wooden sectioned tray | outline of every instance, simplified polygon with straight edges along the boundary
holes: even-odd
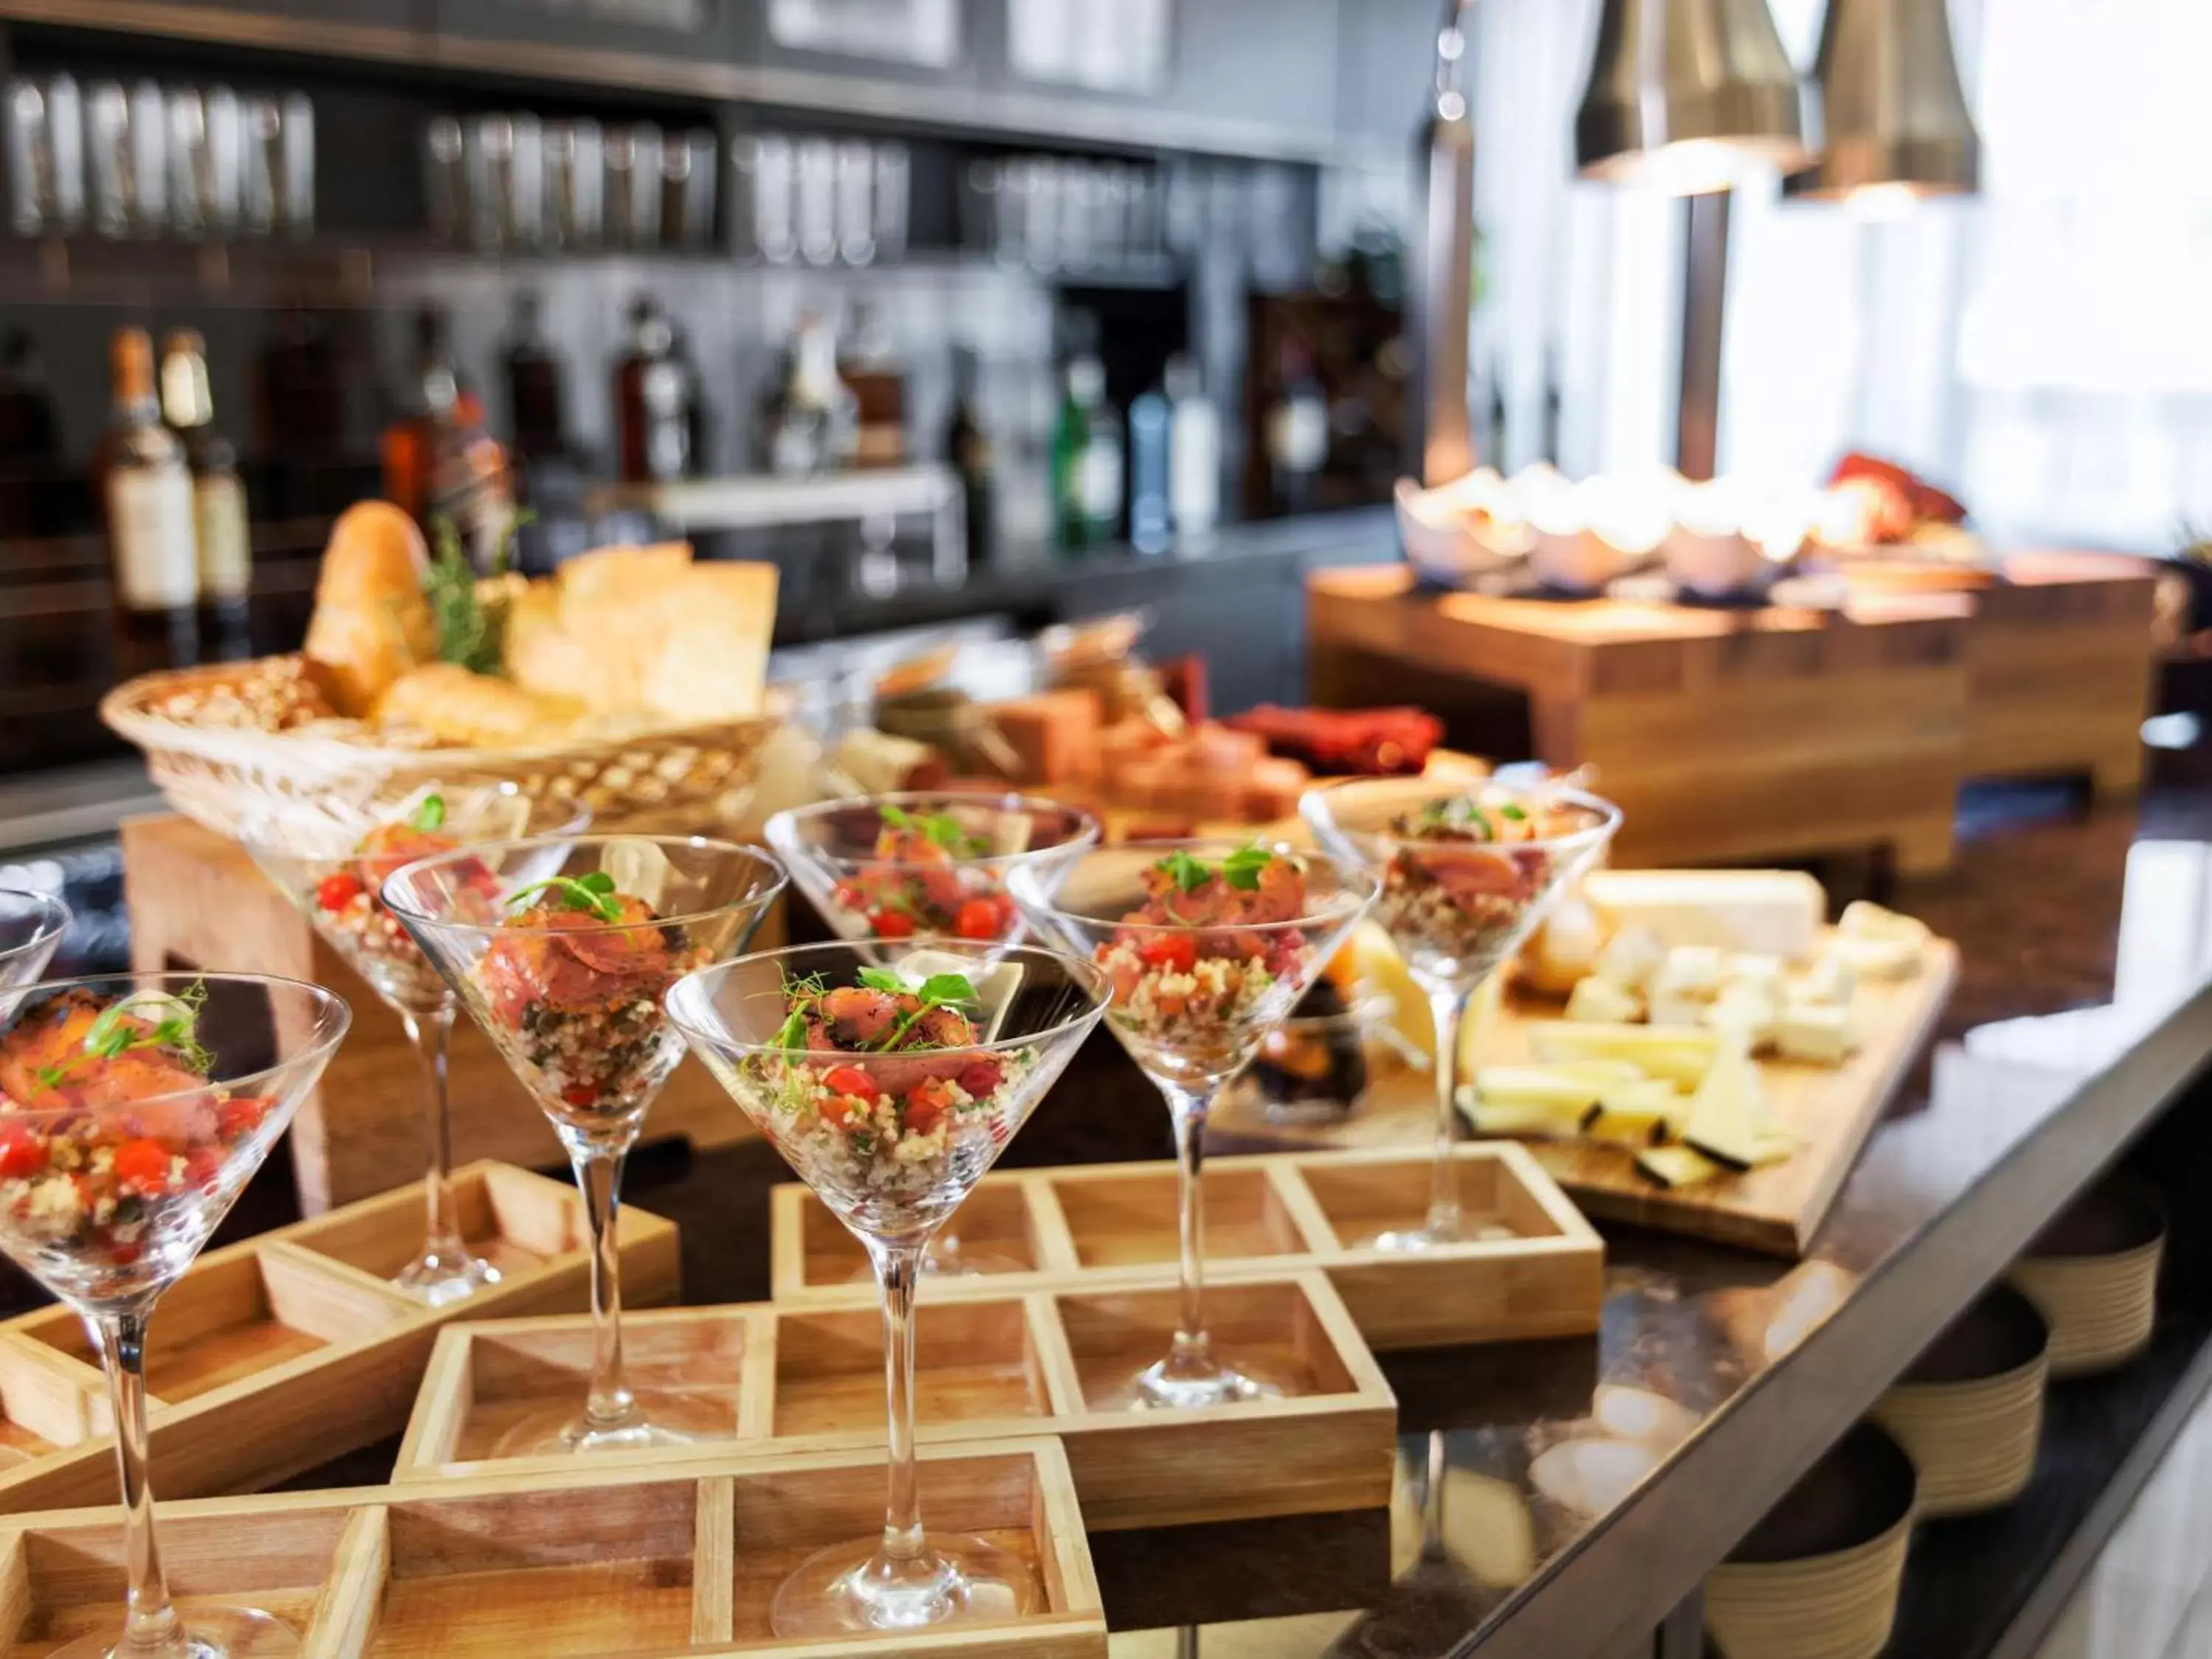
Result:
[[[1428,1201],[1432,1157],[1426,1147],[1209,1159],[1205,1170],[1207,1291],[1243,1280],[1316,1268],[1328,1278],[1370,1348],[1381,1352],[1587,1334],[1598,1328],[1602,1294],[1602,1241],[1526,1149],[1511,1142],[1457,1146],[1453,1153],[1468,1225],[1490,1237],[1414,1254],[1364,1248],[1359,1241],[1421,1220]],[[947,1227],[963,1251],[1018,1265],[1018,1272],[924,1277],[922,1300],[948,1301],[1030,1288],[1164,1283],[1172,1279],[1177,1253],[1176,1166],[1168,1162],[1012,1170],[987,1176]],[[796,1304],[848,1301],[868,1279],[863,1249],[803,1184],[779,1186],[772,1195],[772,1285],[776,1301]]]
[[[933,1653],[972,1659],[1106,1659],[1104,1618],[1064,1454],[1048,1437],[924,1449],[921,1493],[933,1524],[989,1537],[1032,1571],[1039,1612],[917,1640],[911,1632],[781,1642],[769,1632],[769,1602],[780,1580],[814,1550],[880,1528],[883,1496],[880,1457],[849,1453],[704,1459],[648,1469],[572,1458],[557,1472],[417,1486],[201,1500],[161,1505],[161,1535],[169,1580],[188,1617],[194,1599],[237,1597],[287,1621],[313,1659],[489,1659],[788,1654],[829,1659]],[[113,1508],[24,1515],[0,1522],[0,1659],[27,1659],[65,1639],[120,1626],[125,1586],[121,1519]]]
[[[1395,1432],[1395,1400],[1327,1279],[1312,1271],[1273,1279],[1235,1281],[1209,1291],[1208,1311],[1216,1340],[1290,1388],[1290,1396],[1189,1411],[1132,1410],[1125,1396],[1127,1380],[1169,1347],[1177,1303],[1172,1285],[1073,1287],[1006,1292],[933,1305],[919,1317],[916,1391],[921,1443],[935,1446],[1050,1432],[1063,1443],[1087,1524],[1102,1530],[1366,1508],[1389,1502]],[[848,1297],[846,1306],[756,1304],[659,1311],[625,1319],[626,1359],[634,1387],[684,1391],[720,1407],[734,1454],[774,1451],[799,1455],[883,1447],[884,1429],[882,1321],[872,1304]],[[396,1463],[395,1482],[442,1481],[506,1471],[555,1472],[574,1462],[562,1456],[489,1462],[501,1432],[524,1413],[584,1393],[592,1357],[588,1320],[562,1318],[453,1324],[441,1334]],[[698,1446],[595,1456],[611,1464],[663,1463],[700,1455]]]
[[[463,1315],[543,1313],[582,1307],[588,1297],[588,1238],[578,1195],[569,1185],[506,1165],[477,1163],[453,1178],[460,1224],[471,1244],[501,1269],[503,1280],[458,1307],[430,1310],[384,1282],[419,1248],[423,1221],[422,1190],[411,1186],[205,1254],[157,1305],[146,1351],[152,1474],[155,1491],[181,1498],[259,1489],[398,1431],[441,1326]],[[53,1305],[0,1324],[0,1512],[112,1501],[115,1475],[106,1384],[82,1325],[71,1310]],[[626,1296],[643,1305],[672,1301],[678,1289],[678,1240],[674,1225],[643,1212],[625,1209],[619,1223]]]

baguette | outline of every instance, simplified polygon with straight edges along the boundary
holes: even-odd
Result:
[[[303,654],[319,666],[340,714],[367,716],[388,689],[409,670],[438,658],[436,623],[422,587],[429,557],[421,532],[404,512],[386,501],[359,502],[337,519],[324,555]]]

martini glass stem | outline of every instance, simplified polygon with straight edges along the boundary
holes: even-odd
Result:
[[[124,1514],[127,1582],[126,1623],[124,1637],[112,1651],[116,1659],[180,1659],[189,1651],[186,1638],[168,1593],[155,1534],[152,1497],[148,1474],[147,1402],[143,1364],[148,1311],[137,1310],[82,1313],[102,1358],[115,1425],[116,1454]]]
[[[884,1328],[888,1453],[888,1486],[882,1548],[878,1560],[866,1571],[884,1588],[895,1587],[903,1577],[926,1577],[931,1570],[920,1511],[915,1436],[915,1377],[916,1358],[914,1310],[926,1247],[911,1243],[890,1244],[871,1241],[868,1247],[881,1288]]]
[[[451,1267],[464,1260],[467,1250],[459,1231],[451,1181],[452,1143],[447,1086],[447,1055],[455,1009],[449,1000],[435,1011],[423,1015],[401,1010],[403,1024],[423,1070],[425,1124],[430,1161],[426,1179],[426,1240],[422,1256]]]
[[[627,1428],[637,1419],[637,1403],[626,1381],[621,1329],[620,1264],[617,1220],[624,1152],[586,1146],[572,1149],[572,1164],[584,1201],[592,1247],[590,1285],[593,1334],[593,1369],[585,1416],[594,1432]]]
[[[1456,1099],[1461,1030],[1474,995],[1472,988],[1462,986],[1432,988],[1427,993],[1435,1030],[1437,1051],[1435,1066],[1437,1103],[1434,1161],[1425,1228],[1431,1239],[1446,1242],[1459,1234],[1462,1218],[1459,1184],[1451,1152],[1456,1139]]]
[[[1179,1208],[1178,1221],[1179,1296],[1176,1328],[1164,1374],[1170,1378],[1201,1378],[1215,1370],[1204,1313],[1205,1200],[1202,1182],[1205,1130],[1214,1090],[1194,1091],[1164,1084],[1177,1152]]]

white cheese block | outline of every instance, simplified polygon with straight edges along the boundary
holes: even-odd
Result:
[[[1583,881],[1583,894],[1614,927],[1649,927],[1665,945],[1701,945],[1801,960],[1813,956],[1825,914],[1826,896],[1817,880],[1800,872],[1607,871],[1592,872]]]
[[[1577,895],[1569,894],[1536,933],[1522,953],[1520,962],[1522,982],[1547,995],[1568,994],[1579,981],[1594,972],[1596,961],[1607,939],[1605,927],[1590,906]]]
[[[1922,945],[1907,940],[1841,934],[1829,940],[1824,949],[1826,953],[1847,965],[1856,981],[1897,981],[1911,977],[1920,969]]]
[[[1566,1004],[1565,1017],[1571,1021],[1610,1024],[1631,1023],[1641,1018],[1644,1011],[1642,1001],[1633,992],[1623,989],[1608,980],[1593,975],[1577,981]]]
[[[1775,1029],[1775,1047],[1784,1059],[1833,1066],[1842,1063],[1855,1044],[1849,1009],[1833,1005],[1793,1002],[1786,1007]]]
[[[1732,985],[1705,1009],[1700,1023],[1716,1031],[1736,1036],[1755,1053],[1773,1047],[1781,1012],[1779,999],[1755,984],[1742,982]]]
[[[1724,954],[1718,947],[1705,945],[1681,945],[1670,948],[1652,982],[1651,990],[1653,996],[1673,994],[1696,997],[1710,997],[1717,994],[1723,982]]]
[[[1724,987],[1741,983],[1778,988],[1784,976],[1785,964],[1780,957],[1770,953],[1734,952],[1725,957],[1722,965]]]
[[[1607,1085],[1553,1067],[1540,1066],[1498,1066],[1478,1068],[1473,1082],[1477,1100],[1492,1103],[1513,1103],[1550,1107],[1575,1119],[1598,1103]]]
[[[1848,1007],[1856,989],[1856,973],[1847,960],[1828,950],[1824,951],[1804,975],[1790,988],[1790,1000]]]
[[[1932,934],[1925,923],[1915,918],[1899,914],[1868,901],[1856,901],[1846,907],[1838,924],[1838,933],[1854,938],[1895,940],[1917,946],[1925,943]]]
[[[1530,1029],[1530,1048],[1538,1061],[1551,1063],[1626,1060],[1646,1073],[1685,1086],[1694,1086],[1703,1077],[1719,1046],[1712,1033],[1697,1030],[1661,1030],[1634,1024],[1605,1026],[1570,1022],[1545,1022]]]
[[[1651,1025],[1672,1028],[1695,1028],[1702,1025],[1711,1002],[1707,998],[1668,992],[1654,994],[1649,1004],[1648,1018]]]
[[[1665,957],[1666,948],[1654,931],[1645,926],[1626,927],[1614,933],[1600,953],[1594,968],[1595,975],[1626,991],[1644,993]]]

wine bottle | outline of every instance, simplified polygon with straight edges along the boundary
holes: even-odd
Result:
[[[113,406],[100,460],[125,673],[188,664],[197,657],[196,605],[199,587],[192,482],[183,444],[163,422],[156,397],[153,347],[146,330],[131,327],[117,331],[111,343]]]

